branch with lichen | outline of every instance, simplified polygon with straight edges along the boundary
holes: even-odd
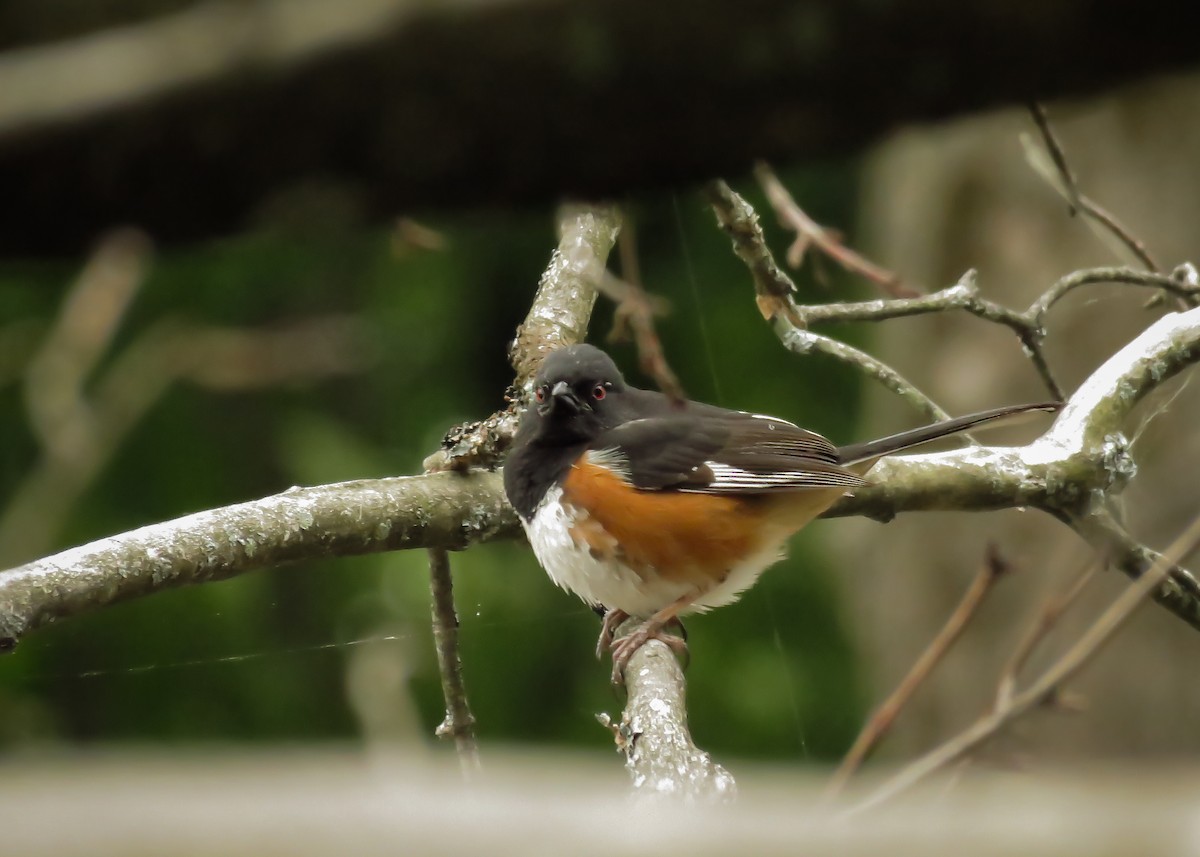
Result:
[[[651,640],[635,652],[625,669],[625,686],[628,696],[621,721],[614,724],[606,715],[599,715],[600,722],[611,729],[618,749],[624,756],[635,794],[648,799],[670,797],[696,803],[718,803],[732,800],[736,795],[736,782],[728,771],[694,743],[688,725],[685,695],[686,685],[683,671],[669,647],[658,640]],[[621,630],[632,631],[637,625],[637,619],[627,622]]]
[[[1047,334],[1044,318],[1055,304],[1077,288],[1099,284],[1120,284],[1158,289],[1176,296],[1184,307],[1200,305],[1200,280],[1193,265],[1183,264],[1168,276],[1119,266],[1081,270],[1061,278],[1023,311],[1015,311],[981,296],[974,271],[967,271],[955,285],[928,295],[820,305],[804,305],[794,302],[795,283],[776,265],[752,207],[723,181],[709,183],[706,193],[719,223],[732,240],[735,253],[749,266],[760,311],[772,323],[785,346],[799,354],[822,353],[837,358],[879,382],[926,416],[942,419],[945,414],[927,396],[885,364],[849,346],[811,331],[810,326],[822,323],[875,322],[916,315],[959,310],[1012,330],[1051,395],[1059,401],[1065,396],[1051,369],[1042,346]]]
[[[0,573],[0,638],[12,642],[43,624],[165,588],[220,579],[298,559],[416,548],[462,549],[482,540],[520,535],[517,518],[505,501],[499,473],[473,471],[353,482],[293,490],[258,501],[208,511],[104,539]],[[1063,520],[1104,552],[1123,543],[1129,560],[1120,564],[1130,575],[1154,555],[1105,520],[1104,498],[1119,493],[1135,471],[1121,427],[1139,401],[1168,379],[1200,360],[1200,308],[1163,316],[1098,368],[1070,398],[1050,430],[1027,446],[981,446],[928,454],[893,456],[880,461],[872,472],[872,483],[847,496],[830,510],[829,516],[863,515],[885,521],[905,511],[954,510],[977,511],[1019,507],[1039,508]],[[1200,594],[1179,568],[1177,593],[1160,586],[1155,597],[1192,625],[1200,628]]]

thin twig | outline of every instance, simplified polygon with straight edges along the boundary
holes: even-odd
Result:
[[[665,315],[669,310],[669,303],[660,297],[648,295],[642,284],[638,264],[635,231],[626,224],[617,241],[622,277],[618,278],[604,271],[598,284],[599,290],[615,303],[613,325],[608,337],[609,342],[622,342],[633,339],[638,353],[640,367],[673,402],[681,403],[686,399],[681,383],[667,361],[654,324],[655,317]]]
[[[1200,543],[1200,518],[1197,518],[1152,567],[1128,586],[1087,630],[1075,644],[1023,691],[1011,696],[1005,704],[997,707],[959,734],[902,769],[865,800],[848,810],[846,814],[856,814],[888,801],[985,742],[1018,717],[1043,704],[1097,654],[1153,590],[1166,580],[1173,566]]]
[[[901,711],[959,638],[994,585],[1010,568],[994,544],[989,544],[982,564],[959,603],[942,628],[922,653],[892,693],[869,718],[834,774],[825,792],[825,800],[831,800],[837,796],[875,747],[890,730]]]
[[[808,246],[814,247],[848,271],[862,276],[894,298],[912,297],[921,294],[903,283],[898,275],[875,264],[844,245],[828,230],[818,224],[802,210],[765,162],[755,164],[754,174],[782,224],[797,234],[796,242],[789,251],[788,259],[793,268],[798,267]]]
[[[854,347],[839,340],[796,327],[785,321],[780,320],[775,323],[782,328],[779,333],[782,344],[794,353],[802,355],[817,353],[824,354],[852,366],[879,383],[896,395],[929,420],[935,422],[948,419],[949,415],[928,396],[889,365]]]
[[[1070,168],[1063,148],[1052,128],[1043,106],[1035,102],[1030,105],[1031,114],[1049,153],[1057,174],[1057,180],[1049,182],[1066,198],[1071,216],[1080,211],[1103,227],[1116,238],[1152,273],[1162,270],[1151,256],[1144,243],[1135,236],[1110,213],[1080,191],[1075,175]]]
[[[428,551],[430,566],[432,605],[432,626],[446,711],[445,718],[435,732],[439,737],[453,738],[464,774],[469,776],[481,769],[475,730],[475,719],[469,707],[459,651],[459,623],[453,599],[453,585],[449,558],[446,549],[435,548]]]
[[[844,362],[898,394],[921,413],[934,420],[946,419],[946,412],[891,367],[844,343],[809,331],[801,310],[790,297],[795,288],[790,278],[779,268],[767,244],[755,210],[723,181],[716,180],[706,185],[705,192],[719,224],[732,241],[734,252],[750,270],[760,311],[767,320],[773,322],[785,346],[798,354],[822,353]]]
[[[1074,604],[1098,570],[1106,564],[1099,558],[1091,558],[1083,569],[1064,590],[1054,595],[1042,605],[1034,622],[1029,627],[1000,673],[993,707],[997,709],[1009,704],[1015,691],[1020,674],[1037,648],[1055,627],[1065,612]]]
[[[683,402],[685,395],[681,383],[668,363],[654,326],[654,317],[666,313],[667,304],[664,299],[649,294],[636,283],[618,278],[605,272],[600,281],[599,290],[615,303],[613,327],[608,336],[610,342],[634,340],[637,350],[641,369],[652,378],[658,387],[675,402]]]

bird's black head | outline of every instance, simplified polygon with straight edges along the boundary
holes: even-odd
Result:
[[[554,443],[574,443],[590,439],[618,422],[619,400],[626,387],[622,374],[609,356],[601,350],[586,343],[560,348],[546,357],[535,380],[533,400],[524,421],[532,421],[541,441]]]

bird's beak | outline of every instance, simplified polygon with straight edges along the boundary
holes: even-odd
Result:
[[[587,404],[580,399],[572,388],[564,381],[558,381],[552,389],[550,397],[547,403],[550,412],[562,409],[571,414],[577,414],[589,408]]]

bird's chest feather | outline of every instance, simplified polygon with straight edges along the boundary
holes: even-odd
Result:
[[[606,536],[586,512],[562,501],[562,487],[555,486],[550,489],[530,520],[523,522],[533,551],[550,578],[559,586],[578,595],[590,604],[624,609],[632,615],[648,615],[661,607],[659,600],[664,597],[653,579],[648,581],[622,560],[620,550],[614,541],[606,550],[600,543]]]
[[[753,583],[762,570],[778,558],[783,538],[759,539],[748,520],[754,513],[753,504],[743,500],[634,490],[609,470],[583,461],[570,470],[560,485],[551,487],[524,526],[541,565],[558,585],[593,603],[643,616],[656,612],[684,595],[702,593],[692,609],[703,610],[733,601],[742,590]]]

